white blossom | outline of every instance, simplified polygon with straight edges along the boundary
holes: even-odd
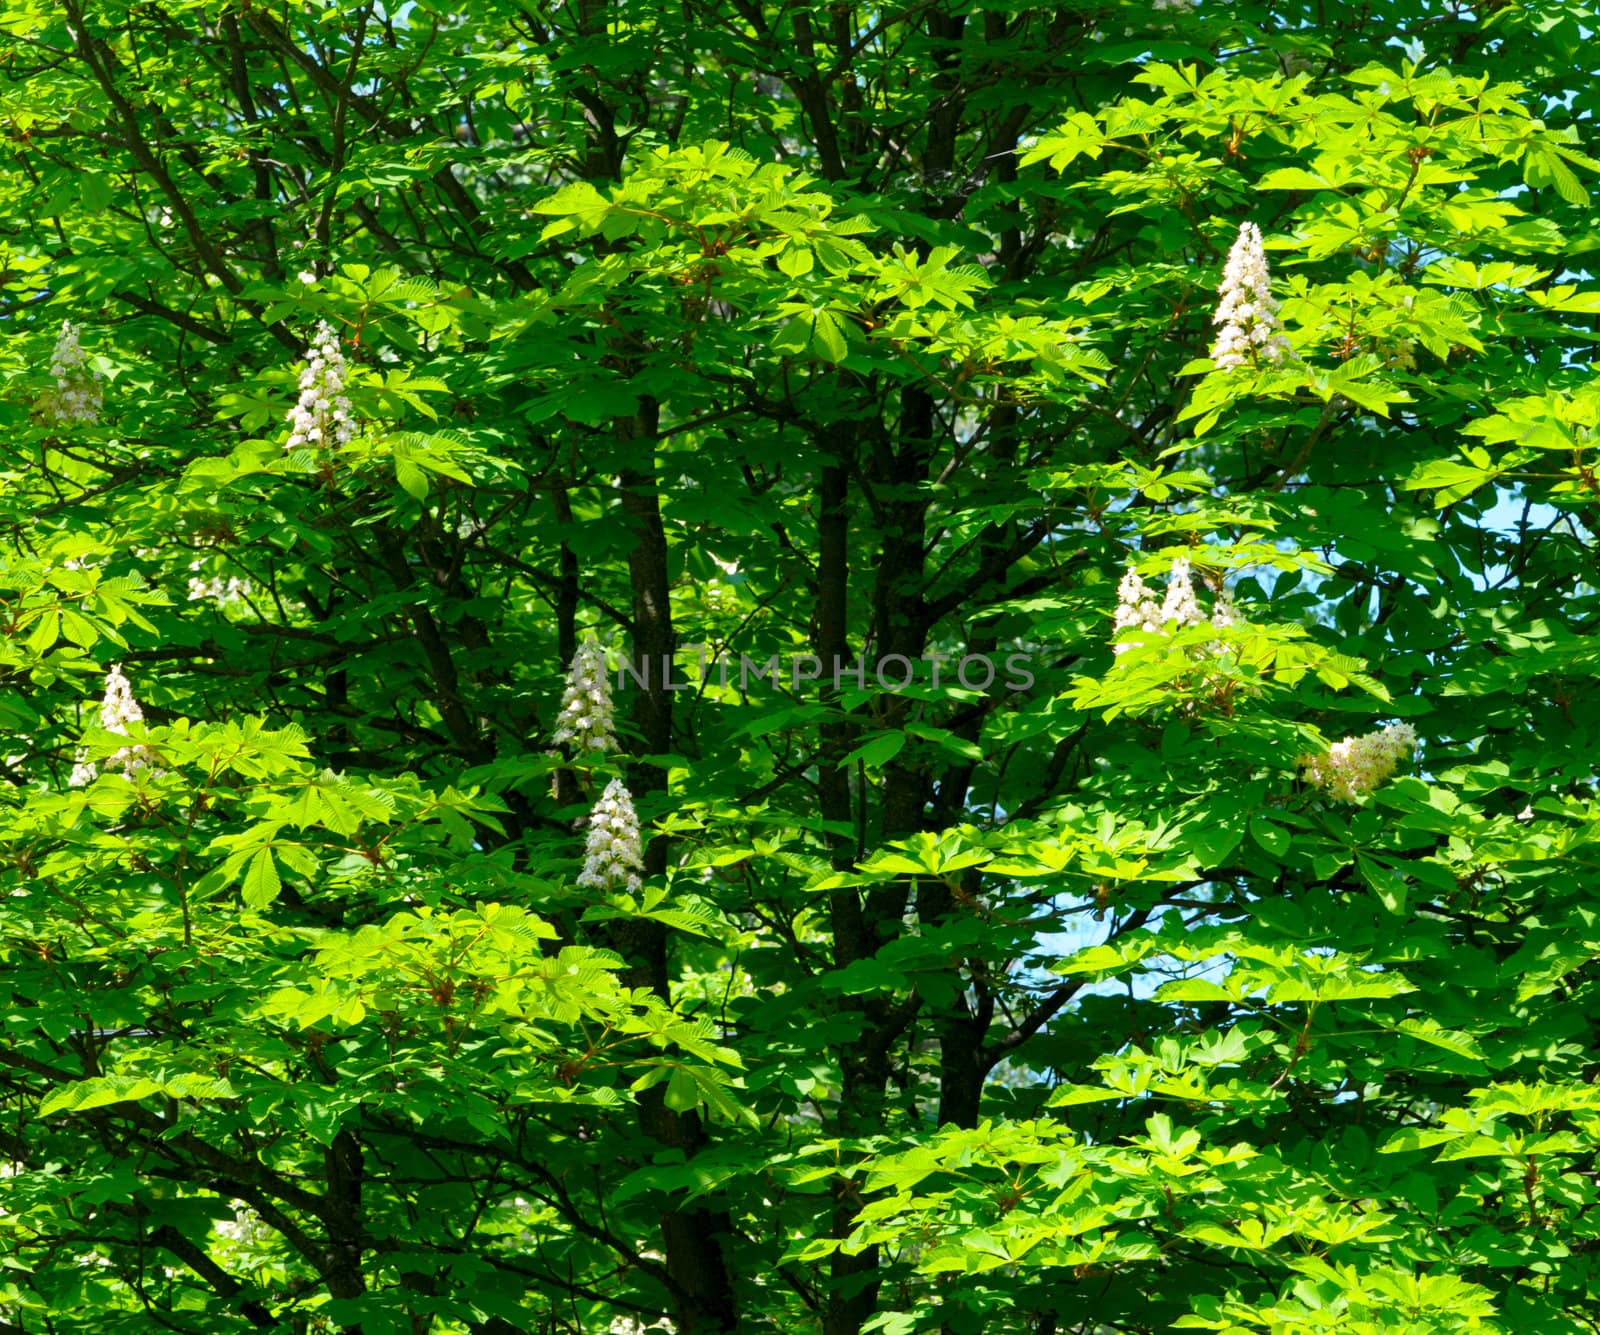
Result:
[[[132,693],[131,685],[118,664],[109,670],[105,680],[105,692],[101,709],[101,723],[106,730],[121,735],[127,735],[127,723],[143,722],[142,710]]]
[[[1190,570],[1190,562],[1185,558],[1179,558],[1174,564],[1170,573],[1161,613],[1162,624],[1172,624],[1179,628],[1197,624],[1204,620],[1195,596]]]
[[[552,740],[557,743],[570,742],[578,752],[618,750],[615,735],[614,712],[604,650],[591,636],[580,645],[572,661]]]
[[[345,388],[349,368],[335,332],[327,322],[319,322],[306,357],[306,366],[299,376],[300,399],[287,416],[292,428],[284,449],[342,447],[349,444],[355,434],[355,419]]]
[[[120,736],[128,736],[128,724],[144,722],[142,710],[132,692],[131,685],[118,664],[107,672],[100,712],[101,727],[107,732]],[[120,748],[105,759],[106,770],[118,770],[129,776],[151,765],[153,757],[149,748],[141,743]],[[101,769],[85,758],[85,753],[79,751],[68,784],[74,787],[83,786],[98,777]]]
[[[1114,633],[1131,628],[1155,631],[1160,629],[1160,607],[1151,589],[1130,565],[1118,587],[1118,604],[1114,619]],[[1136,646],[1137,641],[1114,643],[1113,652],[1120,654]]]
[[[1391,776],[1400,764],[1411,759],[1417,749],[1417,737],[1412,725],[1395,723],[1360,737],[1347,737],[1331,746],[1326,753],[1302,757],[1300,762],[1307,780],[1335,800],[1353,802],[1367,796]]]
[[[1131,628],[1157,632],[1200,624],[1206,620],[1195,597],[1189,560],[1180,557],[1174,562],[1162,600],[1158,602],[1155,593],[1130,565],[1118,587],[1119,602],[1114,617],[1114,634]],[[1113,653],[1120,654],[1140,645],[1140,640],[1125,640],[1113,644]]]
[[[577,878],[578,886],[600,890],[624,889],[636,894],[642,882],[638,873],[643,864],[642,848],[637,815],[630,794],[620,779],[612,779],[588,818],[584,868]]]
[[[1271,293],[1270,276],[1260,232],[1255,223],[1243,223],[1229,253],[1219,291],[1221,298],[1212,322],[1221,328],[1211,350],[1211,358],[1220,368],[1229,369],[1259,362],[1279,363],[1292,353],[1282,332],[1277,303]]]
[[[39,418],[50,425],[76,422],[97,423],[103,399],[99,376],[89,368],[87,357],[80,346],[78,329],[69,321],[64,321],[52,354],[49,371],[53,386],[39,399],[38,410]]]

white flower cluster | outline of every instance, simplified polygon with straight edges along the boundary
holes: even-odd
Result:
[[[188,596],[190,601],[209,600],[222,607],[241,600],[249,593],[251,586],[249,581],[237,577],[216,575],[208,577],[192,574],[188,582]],[[190,564],[191,572],[202,570],[203,562],[198,560]]]
[[[635,894],[642,884],[638,873],[643,864],[642,846],[637,815],[629,792],[619,779],[612,779],[589,816],[584,868],[577,878],[577,885],[604,891],[621,888]]]
[[[98,376],[89,369],[87,357],[80,346],[78,329],[69,321],[64,321],[53,351],[49,370],[54,386],[42,396],[38,406],[39,418],[50,425],[75,422],[97,423],[103,399]]]
[[[1354,802],[1368,795],[1389,778],[1400,764],[1411,759],[1417,749],[1417,736],[1411,724],[1395,723],[1361,737],[1348,737],[1332,745],[1327,753],[1302,757],[1300,761],[1308,781],[1336,800]]]
[[[1155,593],[1130,565],[1118,587],[1118,604],[1114,618],[1114,634],[1132,628],[1153,632],[1198,625],[1208,621],[1219,627],[1239,624],[1240,618],[1226,592],[1218,592],[1210,619],[1204,614],[1195,595],[1190,564],[1187,558],[1178,558],[1172,567],[1163,598],[1158,602]],[[1119,655],[1141,644],[1140,640],[1123,640],[1113,644],[1113,652]]]
[[[1114,619],[1114,632],[1136,627],[1144,630],[1157,631],[1161,628],[1160,606],[1154,593],[1131,565],[1118,585],[1118,604]],[[1134,642],[1114,643],[1113,653],[1120,654],[1135,646]]]
[[[306,447],[347,446],[354,436],[354,412],[345,393],[348,365],[335,332],[327,322],[320,322],[306,355],[307,365],[299,377],[300,397],[288,416],[292,431],[285,446],[286,451]]]
[[[596,639],[589,637],[579,646],[572,661],[553,735],[554,743],[570,742],[578,752],[616,750],[614,710],[604,651]]]
[[[107,673],[100,715],[101,726],[108,732],[121,736],[128,736],[128,723],[143,723],[142,710],[133,695],[130,684],[118,665],[114,665]],[[129,776],[151,764],[152,756],[148,747],[143,745],[129,745],[116,750],[106,761],[107,770],[119,770]],[[75,787],[84,786],[98,777],[100,770],[80,752],[69,778],[69,785]]]
[[[94,781],[99,775],[98,767],[86,760],[84,752],[80,751],[75,759],[75,763],[68,779],[69,786],[74,788],[86,786]]]
[[[1271,292],[1270,276],[1260,231],[1254,223],[1242,223],[1237,238],[1229,252],[1219,293],[1221,298],[1212,322],[1221,327],[1211,351],[1211,358],[1220,368],[1229,369],[1259,362],[1278,363],[1293,353],[1282,333],[1277,304]]]

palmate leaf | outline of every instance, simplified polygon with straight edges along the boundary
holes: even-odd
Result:
[[[1420,466],[1404,483],[1407,488],[1415,490],[1435,489],[1435,502],[1441,509],[1465,498],[1496,479],[1503,470],[1475,463],[1464,463],[1453,460],[1432,460]]]
[[[1399,1021],[1395,1027],[1397,1031],[1478,1063],[1485,1061],[1485,1055],[1474,1037],[1469,1034],[1445,1029],[1433,1021],[1408,1017]]]
[[[424,277],[407,277],[391,266],[369,271],[363,266],[347,266],[344,272],[357,283],[363,301],[370,304],[402,305],[430,300],[435,296],[437,289],[433,281]]]
[[[47,1116],[62,1111],[86,1111],[125,1101],[135,1101],[165,1092],[163,1084],[159,1079],[130,1076],[111,1076],[76,1082],[52,1091],[40,1105],[40,1115]]]
[[[173,1099],[234,1099],[237,1095],[228,1080],[196,1074],[159,1074],[155,1076],[116,1075],[80,1080],[53,1090],[40,1104],[39,1115],[45,1118],[62,1112],[80,1113],[125,1102],[136,1102],[158,1095]]]
[[[556,220],[546,225],[540,239],[547,241],[577,227],[590,231],[596,230],[604,223],[612,205],[590,182],[575,182],[532,204],[529,210],[537,214],[555,215]]]
[[[667,1107],[678,1112],[692,1112],[701,1108],[722,1120],[754,1126],[758,1120],[753,1111],[743,1105],[731,1091],[729,1077],[714,1068],[674,1062],[655,1062],[630,1086],[635,1093],[660,1086],[664,1086],[663,1099]]]
[[[1108,138],[1092,115],[1076,113],[1054,132],[1041,136],[1021,154],[1021,165],[1026,166],[1045,159],[1052,170],[1060,172],[1068,168],[1080,155],[1098,159],[1108,144]]]

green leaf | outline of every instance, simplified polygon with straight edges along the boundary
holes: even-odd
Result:
[[[47,608],[39,616],[27,638],[26,643],[30,651],[37,655],[43,655],[56,644],[59,634],[61,618],[57,608]]]
[[[86,648],[93,646],[101,636],[94,624],[85,617],[70,608],[62,607],[60,611],[60,629],[73,644]]]
[[[901,752],[907,742],[907,734],[902,731],[886,731],[873,736],[847,754],[839,763],[840,768],[847,768],[859,762],[876,768],[886,764]]]
[[[1418,467],[1402,484],[1409,490],[1436,489],[1435,504],[1442,508],[1459,501],[1493,480],[1499,475],[1499,470],[1492,467],[1461,463],[1453,460],[1432,460]]]
[[[814,255],[810,249],[791,247],[781,253],[778,258],[778,265],[781,271],[791,277],[798,278],[810,273],[814,265]]]
[[[50,1116],[58,1112],[83,1112],[124,1102],[134,1102],[163,1092],[162,1081],[145,1077],[127,1076],[106,1076],[77,1081],[54,1089],[40,1103],[39,1116]]]
[[[699,1087],[692,1074],[684,1068],[677,1068],[672,1071],[668,1080],[664,1100],[667,1107],[679,1112],[689,1112],[696,1108],[700,1101]]]
[[[409,458],[404,458],[396,454],[395,460],[396,479],[404,490],[419,502],[427,497],[429,486],[426,474],[418,464]]]
[[[1249,821],[1249,831],[1253,839],[1267,852],[1275,858],[1281,859],[1287,854],[1292,843],[1292,837],[1289,831],[1261,816],[1252,816]]]
[[[811,346],[828,362],[842,362],[849,351],[840,319],[831,310],[819,309],[813,315]]]
[[[270,847],[261,847],[250,860],[243,884],[243,901],[246,907],[258,911],[264,909],[276,899],[281,889],[281,882]]]

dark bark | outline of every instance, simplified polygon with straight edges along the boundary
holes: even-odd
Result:
[[[554,589],[554,606],[556,618],[558,660],[563,669],[569,668],[578,650],[577,610],[580,596],[580,566],[577,556],[566,543],[562,542],[559,548],[559,572]],[[566,807],[578,801],[579,793],[575,774],[571,770],[561,769],[556,772],[554,780],[554,795],[559,806]],[[574,522],[567,489],[558,483],[553,492],[554,512],[558,523],[567,528]]]
[[[150,1234],[150,1241],[169,1252],[203,1280],[224,1300],[234,1302],[244,1290],[245,1285],[221,1267],[198,1245],[193,1242],[174,1226],[163,1225]],[[253,1299],[245,1299],[237,1303],[238,1311],[258,1329],[273,1330],[279,1328],[279,1322],[265,1306]]]
[[[647,399],[634,417],[617,422],[618,434],[634,452],[631,466],[620,475],[621,505],[635,540],[628,559],[634,597],[632,652],[635,664],[648,667],[648,684],[633,697],[633,719],[646,754],[668,752],[672,744],[672,697],[662,665],[670,660],[677,641],[671,615],[668,553],[652,456],[659,421],[658,405]],[[660,1214],[661,1239],[677,1301],[677,1328],[686,1332],[737,1329],[738,1308],[722,1242],[732,1231],[726,1214],[699,1208],[680,1210],[668,1206]],[[628,980],[632,986],[648,988],[670,1003],[671,981],[667,950],[667,928],[661,923],[639,919],[619,921],[613,929],[614,943],[629,961]],[[639,1124],[656,1142],[690,1156],[706,1142],[699,1116],[666,1108],[660,1086],[644,1091],[639,1098]],[[631,789],[636,799],[662,787],[662,770],[641,764],[630,772]],[[645,850],[645,873],[658,876],[666,867],[667,841],[656,837]]]
[[[493,758],[493,747],[489,740],[481,734],[463,698],[460,678],[452,651],[419,587],[399,534],[387,527],[377,530],[377,542],[391,580],[398,590],[414,594],[408,609],[408,616],[424,656],[432,686],[433,698],[453,742],[463,756],[476,765]]]
[[[821,663],[824,700],[837,704],[834,673],[852,658],[847,634],[849,574],[848,562],[849,473],[853,463],[854,442],[847,426],[837,425],[825,433],[820,442],[822,453],[818,490],[818,554],[812,650]],[[819,807],[825,820],[847,827],[853,825],[849,775],[840,765],[856,729],[843,719],[826,721],[822,726],[818,777]],[[847,964],[870,953],[858,892],[853,887],[830,892],[830,913],[836,964]],[[848,868],[859,851],[850,835],[830,831],[828,838],[833,864],[839,871]]]
[[[877,434],[869,464],[872,487],[878,501],[880,547],[873,596],[874,658],[880,661],[898,655],[916,666],[927,642],[923,609],[926,496],[921,489],[932,453],[933,402],[922,388],[912,386],[901,393],[901,429],[898,442],[887,431]],[[886,1088],[892,1069],[891,1046],[910,1019],[883,997],[867,996],[857,1004],[867,1023],[861,1038],[840,1054],[842,1082],[841,1123],[851,1135],[882,1124]],[[831,1267],[831,1286],[824,1317],[824,1335],[854,1335],[877,1310],[880,1252],[873,1246],[855,1254],[835,1253]],[[928,781],[920,762],[895,760],[885,766],[881,799],[881,835],[887,841],[922,829]],[[898,935],[910,893],[909,881],[897,881],[873,888],[867,895],[862,938],[867,955]],[[834,1237],[850,1233],[860,1204],[841,1181],[833,1222]],[[891,695],[882,698],[878,723],[893,728],[906,719],[910,697]]]

